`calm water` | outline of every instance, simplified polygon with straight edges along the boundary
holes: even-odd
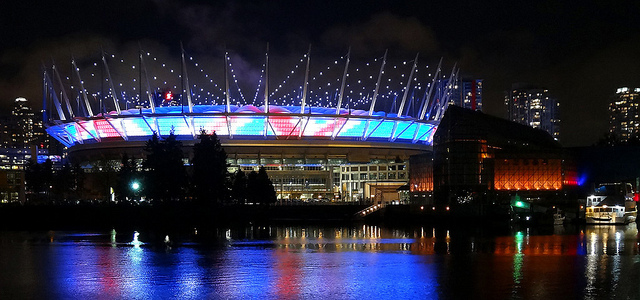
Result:
[[[198,299],[209,298],[220,299],[275,298],[298,299],[548,299],[640,299],[640,238],[634,224],[630,226],[554,227],[541,232],[513,229],[498,233],[474,229],[435,229],[430,227],[388,228],[372,226],[323,227],[285,226],[256,227],[170,233],[171,247],[164,244],[165,233],[140,232],[139,239],[143,245],[131,245],[134,232],[0,232],[0,299],[21,298],[154,299],[163,298]]]

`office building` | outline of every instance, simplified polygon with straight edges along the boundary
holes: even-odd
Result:
[[[624,144],[634,140],[638,141],[640,130],[640,114],[639,110],[640,96],[640,88],[631,89],[627,87],[618,88],[609,105],[609,133],[616,142]]]
[[[507,106],[508,120],[543,130],[550,134],[556,140],[560,140],[560,133],[559,104],[556,98],[551,95],[548,89],[533,87],[521,84],[515,84],[511,90],[505,93],[505,105]]]

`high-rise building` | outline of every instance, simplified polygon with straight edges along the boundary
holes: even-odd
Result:
[[[640,139],[640,110],[639,106],[640,100],[640,88],[634,88],[633,90],[627,87],[618,88],[609,105],[609,132],[614,139],[622,143],[627,143],[632,140],[636,139]]]
[[[548,90],[543,88],[538,88],[519,84],[513,86],[511,90],[505,93],[505,103],[507,107],[508,119],[514,122],[526,125],[546,131],[556,140],[560,140],[560,134],[559,104],[556,98],[552,96]]]
[[[458,81],[455,89],[453,89],[452,94],[450,100],[450,104],[456,105],[465,108],[473,110],[482,111],[482,99],[483,79],[463,79]]]
[[[46,148],[49,142],[49,138],[44,129],[41,118],[37,117],[26,98],[15,98],[13,107],[10,116],[3,117],[0,121],[0,146],[7,148],[28,148],[32,146],[37,146],[41,148]]]

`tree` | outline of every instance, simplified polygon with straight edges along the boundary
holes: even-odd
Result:
[[[177,140],[172,130],[170,134],[166,139],[160,141],[158,134],[154,134],[151,140],[147,141],[144,150],[148,153],[143,163],[143,167],[145,171],[145,179],[143,184],[146,195],[155,200],[164,201],[178,199],[183,195],[186,184],[186,174],[183,162],[183,158],[182,143]]]
[[[240,204],[245,204],[247,201],[247,194],[248,196],[247,187],[247,177],[245,173],[240,169],[233,175],[232,192],[232,198]]]
[[[92,171],[95,175],[91,184],[99,191],[97,195],[92,195],[92,197],[98,196],[104,201],[111,201],[110,197],[111,195],[112,189],[116,183],[116,171],[113,165],[109,161],[105,160],[99,160],[93,166],[93,171]]]
[[[258,172],[253,171],[248,175],[247,186],[247,192],[248,190],[247,198],[249,202],[254,203],[259,203],[268,205],[276,202],[277,198],[274,186],[267,174],[265,167],[260,167]]]
[[[260,189],[262,197],[261,198],[261,203],[269,205],[275,203],[277,200],[277,196],[272,182],[269,178],[265,168],[264,167],[260,167],[258,174],[259,189]]]
[[[614,146],[622,144],[619,138],[616,134],[607,132],[594,144],[597,146]]]
[[[247,203],[251,203],[253,204],[260,203],[260,193],[259,186],[260,186],[258,178],[258,173],[254,171],[251,171],[247,176],[247,188],[246,199]]]
[[[136,191],[131,187],[134,182],[140,185],[140,180],[138,172],[137,172],[134,160],[125,153],[122,158],[121,163],[120,169],[117,173],[116,186],[115,190],[117,198],[120,200],[132,199],[135,195]]]
[[[61,169],[56,172],[52,179],[52,193],[53,199],[58,201],[62,200],[67,201],[75,187],[73,178],[72,169],[68,163],[63,165]]]
[[[198,138],[199,142],[195,144],[193,149],[194,153],[192,161],[192,166],[193,170],[192,181],[194,189],[194,195],[200,203],[212,202],[219,203],[225,202],[228,198],[229,192],[229,177],[227,160],[227,156],[215,131],[210,136],[202,129]]]
[[[36,201],[47,201],[51,200],[51,188],[53,177],[53,165],[51,160],[47,159],[44,163],[40,164],[35,161],[29,161],[26,167],[25,172],[26,189],[31,196],[29,200]]]

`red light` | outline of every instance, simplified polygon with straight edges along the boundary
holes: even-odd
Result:
[[[172,95],[171,91],[169,91],[165,93],[165,97],[164,97],[166,101],[172,100]]]
[[[640,194],[638,193],[634,193],[633,200],[637,202],[640,201]]]

